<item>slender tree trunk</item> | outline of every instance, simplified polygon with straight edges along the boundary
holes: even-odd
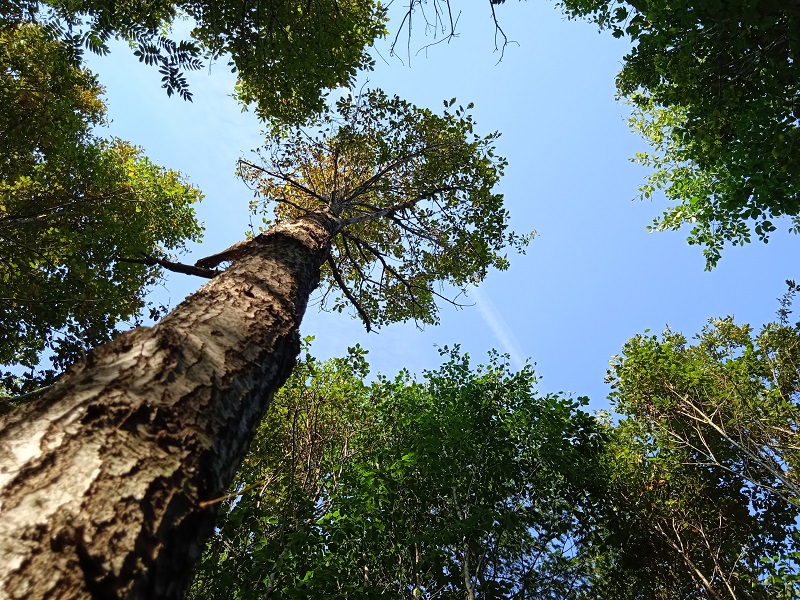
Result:
[[[336,222],[329,214],[314,214],[276,228],[252,241],[234,264],[186,300],[153,328],[138,328],[93,351],[86,360],[73,366],[55,387],[37,401],[0,419],[0,598],[26,599],[55,598],[179,598],[184,595],[194,565],[212,528],[218,499],[226,490],[273,395],[289,375],[299,350],[299,326],[310,294],[319,282],[319,268],[327,257]]]
[[[472,583],[472,577],[469,558],[470,552],[466,535],[462,540],[463,559],[461,564],[462,576],[465,588],[465,595],[468,600],[475,600],[475,594],[474,587]],[[462,509],[458,501],[457,491],[454,486],[452,489],[452,495],[458,519],[463,522],[467,519],[466,511]]]

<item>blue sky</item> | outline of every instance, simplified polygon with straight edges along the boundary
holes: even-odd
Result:
[[[662,200],[632,201],[647,172],[628,159],[647,146],[626,126],[627,109],[614,100],[614,80],[628,46],[589,24],[566,20],[550,2],[503,3],[496,12],[510,40],[502,61],[494,49],[494,31],[487,2],[467,9],[460,15],[457,38],[410,57],[390,58],[386,41],[376,47],[376,71],[362,75],[359,82],[397,94],[417,104],[439,110],[443,100],[456,97],[462,105],[473,101],[480,131],[502,131],[497,149],[510,161],[501,186],[517,232],[538,231],[525,256],[512,256],[509,271],[491,274],[470,300],[476,304],[461,310],[442,306],[441,325],[420,331],[412,324],[396,324],[369,335],[350,317],[321,313],[311,304],[301,333],[317,337],[312,350],[319,357],[340,355],[357,342],[369,350],[372,369],[391,375],[403,367],[417,373],[440,364],[436,346],[459,344],[479,362],[491,347],[510,354],[518,364],[529,358],[536,363],[542,392],[567,391],[592,398],[592,408],[604,408],[607,389],[603,381],[610,357],[618,353],[626,339],[647,329],[660,333],[667,324],[689,336],[697,332],[710,317],[734,315],[738,321],[759,325],[773,319],[787,278],[800,278],[793,256],[800,239],[778,231],[770,243],[728,248],[715,271],[705,272],[701,248],[686,246],[686,232],[648,233],[645,227],[666,207]],[[190,104],[164,95],[156,70],[138,63],[126,47],[119,45],[106,57],[91,57],[91,64],[108,90],[109,132],[143,147],[155,162],[181,171],[207,195],[198,212],[207,229],[204,242],[183,259],[187,262],[222,250],[242,238],[249,227],[248,204],[250,192],[234,175],[236,160],[261,144],[260,125],[251,113],[244,113],[230,96],[234,82],[225,64],[212,65],[189,77],[195,101]],[[172,273],[156,294],[174,306],[204,281]],[[412,40],[412,50],[426,43],[419,35]]]

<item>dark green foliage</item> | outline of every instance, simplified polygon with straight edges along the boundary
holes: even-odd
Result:
[[[238,95],[245,104],[253,103],[260,117],[290,123],[302,121],[324,109],[328,90],[351,85],[359,71],[371,69],[374,62],[367,52],[375,39],[385,35],[386,10],[379,3],[369,0],[255,1],[231,0],[226,2],[199,0],[127,0],[112,2],[89,0],[48,0],[42,3],[14,0],[8,10],[25,19],[40,21],[50,31],[68,43],[78,55],[85,47],[98,54],[107,54],[111,38],[127,39],[141,62],[159,67],[163,86],[169,95],[176,93],[188,100],[192,98],[184,72],[200,69],[203,60],[225,59],[239,78]],[[195,25],[186,40],[173,39],[172,25],[185,17],[192,19]]]
[[[260,118],[295,123],[323,110],[328,90],[352,86],[358,72],[373,69],[374,62],[367,52],[374,41],[385,35],[386,9],[373,0],[289,0],[245,2],[238,0],[223,2],[212,0],[189,0],[178,3],[179,8],[195,19],[198,25],[192,34],[212,57],[230,54],[230,66],[240,79],[238,91],[240,99],[246,103],[254,103]]]
[[[592,20],[618,37],[627,36],[635,43],[617,80],[619,93],[634,107],[633,126],[650,140],[656,151],[636,158],[656,170],[642,189],[644,198],[663,187],[668,199],[678,203],[655,222],[655,229],[676,229],[684,224],[691,224],[690,243],[703,245],[709,269],[717,263],[724,243],[742,244],[750,241],[753,232],[764,242],[775,229],[774,218],[791,217],[790,231],[800,231],[800,155],[797,150],[800,133],[800,4],[794,1],[766,0],[717,1],[695,0],[634,2],[622,0],[566,0],[562,3],[568,13]]]

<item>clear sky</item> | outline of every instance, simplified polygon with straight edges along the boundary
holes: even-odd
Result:
[[[589,24],[566,20],[552,3],[539,0],[497,6],[498,18],[511,41],[501,62],[494,48],[494,30],[487,1],[465,9],[458,22],[459,37],[415,55],[413,51],[426,43],[418,34],[412,41],[412,57],[389,58],[387,41],[378,44],[376,71],[363,75],[359,81],[437,110],[445,99],[457,97],[460,103],[474,102],[479,131],[502,131],[497,149],[510,160],[501,188],[516,231],[538,233],[525,256],[511,256],[511,269],[493,274],[469,298],[474,305],[461,310],[443,306],[440,326],[417,330],[413,323],[395,325],[367,335],[358,321],[343,315],[320,313],[312,303],[301,328],[303,334],[317,337],[311,350],[321,358],[340,355],[357,342],[369,350],[373,370],[392,375],[403,367],[417,373],[440,364],[436,346],[459,344],[479,361],[491,347],[510,354],[516,363],[536,362],[542,392],[567,391],[591,397],[593,408],[603,408],[608,390],[603,381],[610,357],[618,353],[626,339],[647,329],[660,333],[667,324],[690,337],[711,317],[734,315],[738,321],[759,325],[774,318],[786,278],[800,278],[794,255],[800,238],[777,232],[770,243],[728,248],[715,271],[705,272],[701,248],[686,246],[686,232],[648,233],[645,227],[666,207],[661,198],[647,203],[632,200],[647,171],[628,160],[647,146],[627,128],[627,109],[614,100],[614,80],[628,46]],[[181,260],[188,262],[222,250],[242,238],[249,227],[248,204],[251,194],[234,175],[236,160],[261,144],[260,125],[251,113],[244,113],[230,96],[234,82],[224,62],[190,76],[194,103],[166,97],[155,69],[139,64],[126,47],[119,44],[108,57],[90,57],[91,64],[108,90],[110,133],[140,145],[155,162],[181,171],[207,195],[198,212],[207,229],[204,242]],[[174,306],[204,281],[172,273],[158,295]]]

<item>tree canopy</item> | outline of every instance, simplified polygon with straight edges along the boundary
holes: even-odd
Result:
[[[323,305],[341,313],[351,302],[367,328],[410,319],[424,323],[437,321],[437,302],[450,292],[441,284],[463,288],[484,279],[490,267],[505,269],[509,263],[502,251],[507,245],[522,252],[531,237],[507,232],[509,214],[503,207],[503,196],[494,191],[507,161],[496,154],[494,144],[500,134],[478,135],[468,109],[447,101],[442,116],[375,89],[356,96],[346,96],[336,103],[336,113],[324,114],[313,129],[299,127],[276,135],[261,154],[262,164],[245,160],[240,163],[240,174],[257,192],[252,208],[261,214],[265,228],[318,211],[330,211],[337,223],[330,256],[322,270]]]
[[[610,450],[613,497],[617,506],[615,517],[607,521],[620,548],[615,574],[608,578],[614,598],[641,597],[634,592],[647,584],[666,591],[666,597],[694,598],[793,598],[798,592],[797,562],[799,540],[796,523],[800,513],[798,478],[797,424],[800,413],[798,382],[800,326],[785,322],[768,324],[756,336],[748,325],[737,325],[731,318],[712,320],[690,346],[684,336],[668,330],[663,336],[642,335],[632,338],[614,362],[610,374],[616,410],[624,416]]]
[[[531,237],[508,233],[508,213],[496,188],[507,162],[494,149],[500,134],[478,135],[470,110],[447,100],[442,115],[376,90],[344,95],[326,112],[326,91],[352,83],[358,70],[372,67],[367,47],[385,32],[385,9],[376,3],[84,2],[11,2],[0,21],[0,300],[0,361],[32,369],[46,356],[71,371],[40,400],[2,417],[2,547],[1,587],[23,595],[30,585],[51,595],[182,597],[192,562],[220,504],[224,509],[194,586],[196,597],[249,597],[684,598],[791,598],[800,595],[800,489],[797,446],[800,325],[789,325],[787,298],[781,320],[758,333],[729,319],[713,320],[692,345],[676,332],[631,338],[609,372],[619,424],[586,414],[583,399],[535,394],[532,368],[513,373],[497,354],[477,369],[455,349],[442,367],[416,378],[406,372],[369,383],[364,350],[322,364],[307,354],[259,428],[259,421],[295,363],[299,326],[310,294],[321,281],[323,306],[341,312],[351,305],[368,330],[394,321],[438,322],[438,301],[451,301],[494,268],[507,269],[506,247],[522,250]],[[656,169],[642,193],[662,187],[677,205],[655,224],[661,229],[695,223],[690,240],[704,245],[712,267],[724,243],[769,238],[773,217],[788,215],[800,231],[795,182],[797,3],[568,2],[566,8],[636,42],[617,84],[636,111],[633,123],[657,148],[639,159]],[[159,66],[167,93],[191,97],[183,72],[225,56],[239,77],[238,97],[276,127],[258,160],[241,160],[238,172],[257,194],[251,208],[263,218],[264,232],[189,267],[171,257],[202,233],[191,206],[202,196],[177,173],[152,164],[138,147],[97,134],[105,113],[99,82],[80,62],[83,47],[102,54],[116,35],[128,41],[142,62]],[[154,328],[138,328],[91,352],[146,309],[145,292],[164,267],[213,278]],[[48,372],[7,378],[19,391],[50,379]],[[182,16],[195,21],[186,41],[172,39]],[[228,486],[256,428],[258,433],[244,468]],[[442,3],[433,1],[435,24],[443,22]]]
[[[204,61],[224,60],[239,79],[236,92],[242,102],[253,105],[261,118],[292,123],[307,119],[325,109],[327,92],[352,85],[357,72],[372,69],[374,62],[368,51],[374,40],[386,35],[386,8],[371,0],[255,1],[157,0],[150,2],[121,2],[49,0],[44,2],[14,0],[11,7],[22,18],[40,22],[79,52],[84,48],[102,54],[109,52],[109,41],[116,37],[129,41],[141,62],[158,67],[167,94],[176,93],[188,100],[192,97],[185,72],[200,69]],[[187,33],[182,25],[187,20],[194,26]]]
[[[161,272],[159,267],[122,261],[147,255],[162,258],[184,248],[187,241],[200,239],[201,229],[192,206],[203,196],[176,172],[156,166],[143,155],[142,150],[118,139],[101,139],[94,130],[103,124],[105,109],[96,77],[82,66],[69,45],[51,36],[39,23],[4,21],[0,28],[0,103],[5,107],[0,117],[0,333],[0,364],[16,364],[32,371],[48,356],[59,371],[90,348],[109,339],[119,323],[143,316],[146,292]],[[19,371],[6,377],[7,388],[19,389]],[[53,375],[45,371],[31,377],[30,386]]]
[[[619,423],[583,412],[584,399],[536,395],[531,367],[514,374],[499,355],[475,369],[457,350],[443,350],[447,362],[418,380],[405,371],[393,379],[380,376],[365,384],[368,368],[363,349],[353,348],[347,357],[321,363],[306,353],[260,428],[251,451],[222,503],[217,532],[210,541],[193,585],[192,598],[324,597],[473,598],[770,599],[796,598],[799,589],[797,520],[800,514],[797,480],[798,367],[800,326],[772,322],[757,333],[728,319],[713,319],[690,346],[681,334],[639,335],[628,341],[608,372]]]
[[[775,229],[774,218],[789,217],[791,231],[800,232],[800,161],[797,153],[800,76],[798,69],[800,10],[796,2],[749,0],[743,2],[588,0],[565,0],[562,4],[568,14],[590,19],[619,37],[628,36],[634,44],[616,81],[620,96],[628,100],[634,111],[632,125],[655,147],[653,152],[637,155],[637,160],[655,170],[641,190],[646,199],[657,189],[663,189],[669,201],[677,203],[653,224],[657,230],[674,229],[691,224],[690,243],[703,245],[709,269],[718,262],[724,243],[742,244],[750,241],[753,233],[764,242]]]
[[[601,424],[580,409],[584,402],[554,395],[537,396],[532,368],[512,373],[503,357],[492,355],[487,365],[475,367],[457,350],[443,350],[446,363],[417,380],[405,372],[392,379],[379,376],[371,385],[363,382],[367,367],[363,350],[354,347],[348,357],[321,363],[307,354],[277,397],[232,488],[234,493],[224,499],[216,536],[212,538],[193,587],[193,598],[306,598],[310,597],[397,598],[577,598],[589,588],[590,561],[582,559],[582,547],[588,532],[586,517],[598,499],[589,491],[597,488],[603,436]]]

